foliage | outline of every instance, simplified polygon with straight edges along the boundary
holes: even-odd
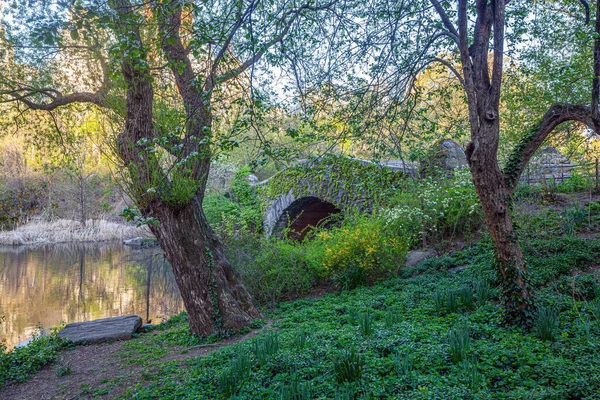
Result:
[[[246,178],[250,172],[247,167],[238,169],[235,173],[231,182],[229,197],[216,192],[208,192],[203,201],[203,210],[209,223],[220,235],[225,241],[237,235],[254,234],[259,234],[262,230],[262,213],[260,208],[259,201],[254,189]]]
[[[260,238],[247,234],[241,234],[236,238],[231,238],[226,242],[228,255],[232,262],[241,273],[245,283],[255,299],[262,304],[274,305],[280,301],[299,297],[307,293],[318,284],[334,281],[340,289],[349,290],[395,272],[402,266],[407,250],[407,246],[402,236],[394,232],[376,215],[348,215],[341,226],[328,229],[319,229],[314,231],[302,242],[290,239]]]
[[[359,318],[359,333],[363,336],[370,336],[374,331],[374,326],[373,328],[374,323],[373,318],[369,312],[368,311],[366,312],[361,314]]]
[[[588,301],[557,292],[554,287],[555,281],[596,260],[600,245],[600,240],[561,237],[550,240],[535,240],[524,246],[539,304],[550,305],[560,312],[561,330],[551,345],[538,337],[536,331],[528,332],[503,326],[502,311],[495,295],[498,283],[493,265],[493,247],[485,240],[471,248],[431,260],[426,266],[407,271],[400,277],[388,279],[373,286],[280,304],[269,314],[278,332],[278,350],[262,364],[251,354],[249,371],[236,387],[235,396],[242,399],[278,398],[283,391],[294,391],[293,386],[310,388],[311,398],[386,398],[412,399],[497,398],[520,399],[535,391],[543,398],[593,398],[600,388],[600,367],[597,362],[600,350],[595,344],[600,338],[600,318],[596,317],[597,301]],[[229,370],[232,360],[240,353],[253,347],[253,342],[224,347],[207,356],[189,359],[182,368],[170,362],[159,362],[151,378],[142,386],[129,387],[123,398],[199,397],[216,398],[223,396],[216,377]],[[466,309],[459,298],[459,309],[465,316],[450,313],[441,315],[433,312],[432,292],[458,291],[465,286],[474,287],[476,301],[472,310]],[[371,318],[372,335],[364,336],[357,331],[361,316],[368,312]],[[489,288],[488,302],[481,301],[476,282],[485,279]],[[448,268],[467,266],[458,272],[448,273]],[[385,322],[390,312],[396,316],[395,321]],[[453,362],[451,350],[457,354],[461,361]],[[451,345],[450,332],[456,338]],[[336,372],[337,360],[341,373]],[[150,345],[159,349],[159,343]]]
[[[386,220],[388,225],[401,232],[405,232],[413,245],[422,241],[456,237],[459,232],[465,234],[480,229],[483,217],[478,198],[473,186],[472,180],[468,169],[460,169],[455,171],[454,177],[436,176],[414,181],[405,191],[395,197],[393,201],[396,206],[382,211],[382,218]]]
[[[41,368],[55,360],[58,352],[69,345],[63,340],[58,338],[55,331],[49,335],[43,335],[40,331],[40,334],[29,341],[27,345],[15,348],[6,353],[4,346],[0,346],[0,387],[8,383],[15,382],[20,382],[27,379]],[[63,373],[68,372],[65,369]]]
[[[240,272],[249,291],[259,303],[273,306],[282,300],[296,298],[306,294],[320,279],[322,270],[317,261],[311,259],[312,254],[309,247],[294,241],[285,241],[267,238],[261,239],[255,239],[245,236],[238,240],[230,241],[228,247],[231,248],[242,239],[247,245],[254,241],[256,247],[248,250],[235,250],[236,254],[230,251],[232,260]]]
[[[256,359],[261,366],[267,363],[267,361],[275,355],[279,349],[279,341],[277,333],[272,332],[260,338],[254,340],[252,350]]]
[[[486,303],[489,299],[491,294],[491,287],[489,282],[485,279],[481,279],[474,282],[474,287],[477,299],[482,305]]]
[[[362,377],[362,373],[364,362],[363,358],[353,350],[340,352],[333,360],[335,376],[338,383],[349,382],[353,382],[358,380]]]
[[[590,177],[586,176],[576,173],[572,173],[570,177],[562,181],[556,185],[556,190],[561,193],[583,192],[588,191],[594,186],[594,181]]]
[[[410,388],[415,388],[416,384],[416,374],[414,364],[414,357],[413,353],[409,352],[402,353],[398,348],[393,352],[392,357],[397,375],[405,380],[405,384]]]
[[[301,162],[277,174],[270,178],[268,184],[260,188],[260,194],[264,201],[263,206],[268,205],[275,199],[292,191],[296,198],[307,196],[316,196],[333,204],[344,211],[351,211],[355,209],[365,211],[374,207],[386,205],[388,201],[405,183],[404,175],[373,163],[336,155],[328,155],[323,157]],[[344,193],[342,202],[339,201],[340,193]]]
[[[448,335],[448,339],[451,359],[456,365],[462,361],[466,360],[470,349],[470,329],[467,320],[461,320],[455,327],[449,330]]]
[[[283,386],[281,389],[279,398],[282,400],[308,400],[312,399],[310,387],[308,384],[302,384],[297,381],[294,381],[288,385]]]
[[[353,219],[347,219],[341,227],[335,227],[330,230],[320,230],[314,237],[320,242],[324,249],[322,264],[326,275],[335,277],[342,288],[352,289],[359,285],[364,283],[366,279],[376,277],[399,269],[403,264],[407,250],[407,244],[403,236],[397,233],[376,216],[357,216]]]

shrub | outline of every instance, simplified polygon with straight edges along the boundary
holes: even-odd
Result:
[[[435,239],[453,237],[459,231],[465,233],[479,229],[483,216],[478,198],[474,188],[469,169],[456,170],[453,178],[448,178],[444,176],[435,177],[414,181],[411,186],[394,200],[398,206],[381,211],[383,218],[398,231],[405,232],[412,246],[425,238]]]
[[[566,193],[586,191],[593,187],[594,183],[593,179],[590,178],[577,173],[572,173],[568,179],[564,180],[556,186],[557,192]]]
[[[361,216],[348,219],[341,227],[319,231],[315,236],[318,245],[322,246],[322,264],[325,275],[336,278],[341,288],[350,289],[355,287],[371,278],[375,278],[389,272],[397,270],[404,262],[408,246],[405,240],[386,226],[385,222],[375,216]]]
[[[267,304],[273,306],[281,301],[296,298],[306,294],[319,278],[319,270],[307,254],[305,246],[298,242],[273,239],[263,239],[257,246],[255,255],[237,254],[232,260],[242,275],[244,282],[256,301],[261,304]],[[246,260],[240,260],[240,256],[247,256]]]

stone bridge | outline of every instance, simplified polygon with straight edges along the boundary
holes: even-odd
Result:
[[[258,184],[259,195],[263,200],[263,227],[266,235],[281,235],[284,229],[289,228],[289,236],[298,239],[303,238],[311,227],[326,224],[334,214],[351,211],[369,211],[399,188],[405,175],[416,176],[418,172],[418,164],[398,160],[379,163],[375,163],[364,160],[333,156],[329,156],[314,160],[302,160],[295,165]]]
[[[432,146],[432,153],[425,164],[395,160],[378,163],[340,156],[328,156],[312,160],[304,160],[258,184],[258,192],[263,201],[263,227],[266,235],[281,235],[285,229],[289,227],[289,236],[300,239],[304,237],[311,227],[327,224],[333,215],[350,211],[370,212],[375,206],[382,204],[397,193],[406,176],[415,177],[434,166],[449,170],[467,164],[464,151],[461,146],[452,140],[446,139],[438,142]]]

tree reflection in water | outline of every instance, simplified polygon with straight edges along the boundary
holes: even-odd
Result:
[[[134,249],[118,244],[45,245],[37,248],[25,247],[0,247],[0,315],[5,317],[0,324],[0,338],[9,348],[31,337],[39,325],[46,330],[63,322],[67,323],[123,315],[138,314],[146,321],[159,322],[179,312],[183,307],[170,267],[163,257],[160,248]]]

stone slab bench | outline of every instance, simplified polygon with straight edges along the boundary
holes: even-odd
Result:
[[[91,321],[67,324],[64,329],[58,333],[58,337],[72,341],[76,344],[89,343],[93,343],[116,340],[126,340],[131,339],[133,333],[135,333],[142,324],[142,318],[136,315],[130,315],[111,318],[100,319]]]

